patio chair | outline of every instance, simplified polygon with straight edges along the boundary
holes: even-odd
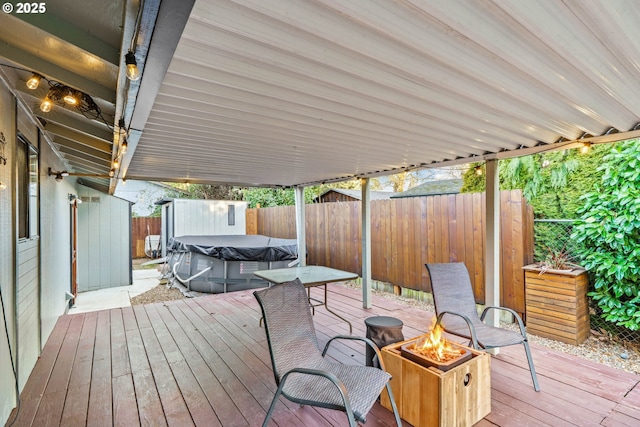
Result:
[[[488,349],[520,344],[524,346],[529,367],[535,391],[540,390],[523,321],[516,311],[507,308],[491,306],[486,307],[479,317],[477,311],[472,287],[468,271],[464,263],[425,264],[430,276],[436,314],[436,324],[440,324],[446,332],[469,340],[474,349]],[[517,321],[519,326],[519,332],[488,325],[484,322],[485,317],[489,310],[502,310],[511,313]]]
[[[305,287],[300,280],[291,281],[253,292],[262,310],[275,381],[278,387],[262,425],[266,426],[281,395],[292,401],[300,404],[340,410],[346,413],[350,426],[357,426],[356,421],[365,422],[365,418],[382,390],[385,386],[391,402],[397,425],[402,425],[389,382],[391,375],[380,369],[372,367],[355,365],[347,365],[327,360],[325,356],[330,345],[335,340],[360,340],[373,347],[377,353],[378,359],[382,363],[379,350],[371,340],[361,337],[340,335],[331,338],[320,353]]]

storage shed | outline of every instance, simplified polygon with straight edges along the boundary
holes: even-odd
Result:
[[[78,186],[78,198],[82,202],[78,207],[78,248],[77,252],[78,266],[78,291],[82,292],[114,287],[131,285],[132,281],[131,272],[131,233],[130,229],[131,203],[127,201],[107,194],[85,186]]]

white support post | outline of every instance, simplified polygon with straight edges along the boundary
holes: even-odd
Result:
[[[305,220],[305,210],[304,187],[295,187],[294,190],[295,198],[296,226],[296,230],[299,266],[306,266],[306,243]]]
[[[367,309],[372,307],[371,298],[371,223],[370,200],[370,180],[364,177],[361,181],[361,187],[362,195],[361,199],[362,227],[361,233],[362,237],[362,281],[363,303],[363,308]]]
[[[498,168],[498,160],[487,160],[486,165],[486,252],[485,277],[485,306],[500,306],[500,274],[501,270],[500,263],[500,198]],[[499,315],[492,309],[486,317],[486,322],[490,325],[495,326],[499,326]]]

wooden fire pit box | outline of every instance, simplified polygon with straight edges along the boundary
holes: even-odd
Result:
[[[472,353],[472,359],[445,372],[433,367],[426,368],[401,356],[401,346],[423,338],[422,336],[384,347],[381,351],[385,367],[392,376],[391,385],[394,396],[401,418],[416,427],[455,427],[471,426],[491,412],[491,406],[490,355],[464,346],[459,346]],[[388,394],[383,390],[380,401],[383,406],[391,410]]]

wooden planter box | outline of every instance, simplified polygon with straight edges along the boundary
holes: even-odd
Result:
[[[445,372],[433,367],[425,368],[400,355],[400,346],[420,338],[419,337],[384,347],[381,352],[385,367],[392,376],[391,385],[395,399],[401,418],[416,427],[455,427],[471,426],[491,412],[490,354],[467,348],[473,355],[470,360]],[[381,396],[381,404],[391,411],[388,395],[384,390]]]
[[[557,340],[574,345],[578,345],[587,339],[590,333],[590,323],[588,301],[587,297],[588,277],[585,269],[576,269],[569,272],[551,271],[540,274],[541,269],[534,265],[522,267],[525,271],[526,325],[528,333]]]

